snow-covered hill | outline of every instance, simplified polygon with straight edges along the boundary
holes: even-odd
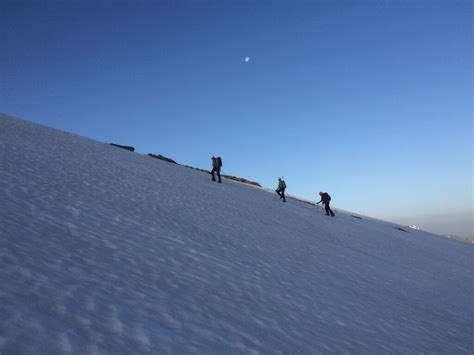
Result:
[[[102,353],[117,354],[147,353],[172,354],[277,354],[344,353],[399,354],[412,353],[473,354],[473,247],[417,230],[400,231],[392,224],[339,212],[335,218],[326,217],[321,209],[292,199],[284,205],[272,193],[228,180],[214,184],[208,174],[120,149],[109,145],[0,114],[0,354]]]

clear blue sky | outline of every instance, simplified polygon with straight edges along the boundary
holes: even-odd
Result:
[[[132,145],[141,153],[159,153],[188,165],[209,168],[212,154],[223,156],[224,172],[255,180],[268,187],[276,186],[277,177],[283,175],[288,183],[288,193],[315,200],[317,191],[325,190],[333,196],[333,206],[403,223],[415,223],[424,217],[423,228],[444,232],[430,223],[445,217],[449,233],[472,235],[472,102],[473,96],[472,49],[473,9],[470,1],[92,1],[4,1],[0,5],[0,111],[9,114],[103,141]]]

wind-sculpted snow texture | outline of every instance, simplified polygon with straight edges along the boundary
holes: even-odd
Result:
[[[272,193],[224,179],[222,184],[213,183],[208,174],[154,159],[91,140],[0,114],[0,353],[5,354],[105,354],[157,353],[162,354],[308,354],[312,353],[403,354],[408,353],[473,354],[473,250],[471,246],[419,231],[404,232],[394,229],[392,224],[370,219],[356,219],[340,211],[335,218],[326,217],[320,208],[292,200],[284,204]]]

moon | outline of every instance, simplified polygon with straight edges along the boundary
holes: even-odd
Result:
[[[250,61],[250,57],[246,56],[248,57],[245,57],[245,62],[249,62]]]

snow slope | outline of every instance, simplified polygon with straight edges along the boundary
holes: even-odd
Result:
[[[412,353],[473,354],[473,247],[420,231],[401,232],[392,224],[370,219],[356,219],[342,212],[331,218],[325,216],[321,209],[293,200],[283,204],[272,193],[227,180],[221,184],[213,183],[207,174],[0,114],[0,354],[105,354],[157,353],[162,354],[283,354],[336,353],[393,354]]]

